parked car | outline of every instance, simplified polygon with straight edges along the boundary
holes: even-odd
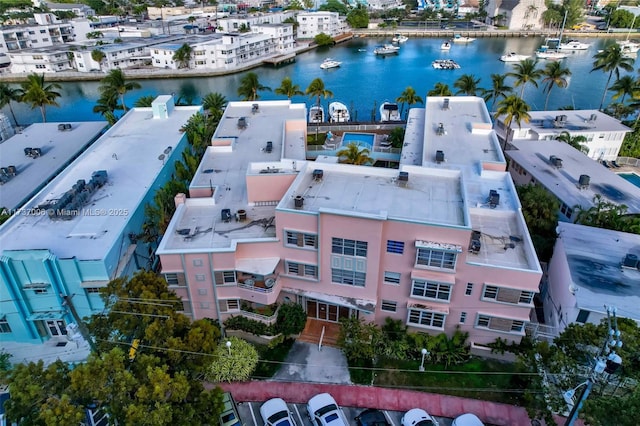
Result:
[[[457,417],[453,421],[452,426],[484,426],[484,423],[475,415],[470,413],[466,413]]]
[[[403,416],[401,420],[401,426],[439,426],[438,422],[424,410],[419,408],[415,408],[406,412]]]
[[[280,398],[273,398],[262,404],[260,408],[260,413],[265,423],[265,426],[297,426],[284,400]]]
[[[318,426],[348,426],[345,416],[333,397],[327,393],[323,393],[315,396],[310,399],[307,404],[307,411],[312,423]]]
[[[242,424],[238,415],[235,402],[230,392],[224,392],[222,401],[223,403],[223,408],[222,412],[220,416],[220,426],[241,426]]]
[[[382,411],[375,409],[366,409],[357,416],[355,418],[356,424],[359,426],[391,426],[387,419],[385,415]]]

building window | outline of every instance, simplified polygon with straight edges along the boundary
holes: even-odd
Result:
[[[443,329],[446,316],[445,314],[435,312],[416,309],[409,309],[408,318],[408,323],[417,326],[421,327],[430,328]]]
[[[210,305],[208,302],[200,302],[200,308],[203,309],[209,309]]]
[[[197,266],[196,267],[204,265],[203,264],[203,263],[202,259],[194,259],[192,263],[193,263],[193,266]]]
[[[401,241],[387,240],[387,253],[402,254],[403,254],[404,250],[404,242]]]
[[[476,327],[482,328],[509,333],[514,333],[523,334],[525,322],[521,320],[516,320],[505,318],[493,317],[488,315],[482,314],[478,314],[476,323]]]
[[[467,315],[467,313],[465,312],[461,312],[460,317],[460,321],[458,322],[462,323],[465,323]]]
[[[206,279],[204,274],[197,274],[195,275],[196,281],[202,282],[206,280],[204,279]]]
[[[465,295],[468,296],[470,296],[472,293],[474,284],[472,283],[467,283],[465,291]]]
[[[88,287],[90,288],[85,288],[86,293],[89,294],[96,294],[100,293],[100,288],[96,287]]]
[[[207,295],[207,289],[205,288],[201,288],[199,289],[198,290],[198,294],[201,295]]]
[[[451,284],[447,283],[433,282],[421,280],[413,280],[412,285],[411,296],[430,299],[437,301],[449,301],[451,293]]]
[[[337,238],[333,237],[332,240],[332,253],[335,254],[350,256],[365,257],[367,256],[367,247],[368,243],[363,241],[359,241],[347,239]]]
[[[418,265],[432,268],[447,269],[454,270],[455,268],[457,253],[453,252],[434,249],[421,247],[417,248],[416,265]]]
[[[344,284],[353,286],[364,287],[366,279],[366,273],[349,270],[340,269],[336,268],[332,268],[332,283]]]
[[[578,314],[576,320],[576,322],[584,324],[587,322],[589,315],[590,312],[586,310],[583,310],[581,309]]]
[[[0,319],[0,333],[11,333],[12,331],[10,326],[6,318],[7,317],[4,317]]]
[[[215,271],[214,274],[215,281],[217,286],[218,285],[235,284],[237,280],[236,277],[236,272],[233,270],[226,271]]]
[[[304,277],[317,279],[318,275],[318,270],[316,265],[303,264],[301,263],[286,261],[286,268],[287,274],[291,275],[295,275]]]
[[[397,308],[397,302],[393,301],[386,300],[382,300],[381,305],[381,310],[383,311],[392,312],[396,312]]]
[[[534,296],[534,292],[520,290],[490,285],[486,285],[482,297],[484,299],[490,299],[498,302],[514,304],[523,304],[527,305],[531,304]]]
[[[224,300],[220,300],[220,311],[223,312],[237,311],[240,310],[240,303],[239,299],[228,299]]]
[[[184,287],[186,286],[186,282],[184,273],[168,273],[164,275],[168,285],[171,286],[179,286]]]
[[[384,274],[384,283],[388,284],[399,285],[401,277],[401,273],[385,271]]]
[[[285,231],[285,240],[287,246],[291,246],[308,248],[317,249],[317,235],[293,231]]]
[[[48,292],[46,288],[38,288],[34,289],[34,294],[47,294]]]

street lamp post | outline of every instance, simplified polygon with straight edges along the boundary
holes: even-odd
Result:
[[[421,351],[422,356],[421,363],[421,364],[418,371],[423,372],[425,371],[424,366],[425,356],[429,353],[424,347]]]
[[[228,350],[229,354],[230,356],[231,354],[231,345],[232,345],[231,341],[227,340],[225,344]]]

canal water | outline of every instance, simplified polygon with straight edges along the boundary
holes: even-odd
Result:
[[[531,55],[543,43],[543,39],[531,37],[527,38],[481,38],[469,44],[454,44],[449,52],[439,50],[443,39],[425,38],[411,39],[402,45],[399,54],[383,57],[374,55],[373,51],[376,46],[392,41],[387,39],[357,38],[337,46],[320,48],[298,55],[294,63],[276,68],[265,66],[251,70],[258,74],[260,83],[273,89],[279,86],[283,78],[288,76],[304,91],[312,80],[319,77],[334,95],[332,99],[322,100],[325,107],[333,100],[341,101],[350,109],[352,120],[370,121],[374,113],[377,120],[379,105],[385,101],[394,101],[407,86],[412,86],[423,99],[436,82],[448,84],[454,93],[453,83],[463,74],[472,74],[480,79],[480,87],[490,88],[492,73],[505,74],[513,69],[513,65],[499,61],[501,55],[508,52]],[[548,110],[569,106],[579,109],[597,109],[608,75],[601,71],[592,71],[594,53],[615,41],[608,39],[580,39],[591,44],[590,50],[571,53],[563,62],[572,72],[567,89],[554,87],[549,101]],[[220,92],[229,100],[238,100],[237,89],[245,72],[226,76],[154,80],[139,80],[142,88],[126,94],[127,105],[131,106],[138,97],[146,95],[173,94],[197,102],[209,92]],[[100,115],[91,111],[99,95],[99,82],[61,82],[62,97],[57,100],[60,106],[47,108],[48,121],[81,121],[101,119]],[[534,110],[544,109],[543,82],[537,88],[527,84],[524,97]],[[20,104],[13,107],[21,125],[41,121],[40,112]],[[452,59],[460,65],[460,70],[435,70],[430,64],[437,59]],[[327,56],[342,62],[341,67],[323,71],[319,66]],[[272,92],[260,92],[261,99],[270,100],[284,98]],[[293,102],[306,102],[309,106],[314,102],[306,96],[295,96]]]

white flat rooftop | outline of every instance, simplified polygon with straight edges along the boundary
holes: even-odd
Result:
[[[640,189],[619,176],[615,173],[564,142],[552,140],[531,141],[525,140],[516,140],[511,143],[516,149],[507,151],[506,154],[525,169],[540,184],[571,208],[577,205],[587,208],[592,207],[595,194],[603,196],[604,200],[617,204],[626,204],[629,213],[640,213]],[[587,175],[591,178],[589,188],[580,189],[577,184],[581,175]],[[554,155],[562,160],[562,168],[557,168],[549,162],[550,155]]]
[[[201,106],[188,107],[175,107],[167,119],[153,119],[152,108],[133,108],[68,167],[26,204],[25,208],[35,208],[53,200],[57,200],[79,180],[89,181],[94,171],[105,170],[108,174],[107,184],[96,191],[82,208],[87,210],[87,214],[82,214],[69,220],[52,220],[46,215],[15,215],[1,226],[0,247],[4,250],[48,249],[59,258],[76,258],[80,260],[101,260],[113,246],[132,215],[139,206],[150,187],[164,167],[164,163],[158,156],[175,148],[184,136],[179,130]]]
[[[538,134],[559,134],[563,131],[567,131],[573,134],[600,132],[605,132],[624,131],[629,132],[633,130],[622,124],[619,120],[597,110],[558,110],[556,111],[530,111],[529,114],[531,118],[529,123],[521,122],[520,128],[524,129],[528,128],[532,131]],[[563,115],[566,117],[566,123],[561,127],[556,127],[554,122],[556,118]]]
[[[636,268],[622,268],[621,264],[628,253],[634,254],[640,258],[640,235],[621,232],[592,227],[560,222],[559,227],[559,237],[562,241],[566,254],[572,281],[577,288],[575,295],[577,303],[576,308],[605,313],[604,305],[615,306],[620,316],[640,321],[640,271]],[[560,284],[568,286],[569,282]]]
[[[16,167],[18,173],[0,187],[0,207],[14,209],[22,205],[56,175],[98,137],[108,123],[102,122],[71,122],[72,130],[58,131],[58,123],[39,123],[33,124],[4,142],[0,144],[0,166],[5,167],[12,165]],[[43,153],[39,158],[32,158],[25,155],[24,148],[40,148]]]

